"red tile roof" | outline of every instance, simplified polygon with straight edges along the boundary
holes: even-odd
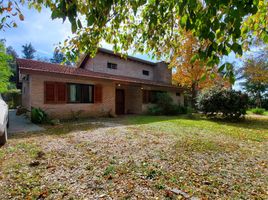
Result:
[[[95,72],[87,70],[82,68],[78,68],[70,66],[55,64],[38,61],[26,59],[17,59],[17,63],[20,71],[26,70],[27,71],[33,71],[41,73],[43,72],[56,74],[71,75],[79,77],[86,77],[99,79],[103,79],[121,82],[150,85],[165,87],[171,87],[176,88],[176,87],[170,84],[169,84],[153,81],[141,79],[128,77],[124,76],[112,75],[104,73]]]

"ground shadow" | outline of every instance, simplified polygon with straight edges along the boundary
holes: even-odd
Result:
[[[43,135],[67,135],[72,132],[79,131],[88,131],[96,129],[100,127],[105,127],[109,122],[114,127],[120,126],[137,125],[142,125],[160,122],[170,121],[177,120],[186,120],[199,122],[198,128],[199,126],[202,127],[202,121],[207,122],[207,121],[215,123],[219,125],[230,126],[246,129],[251,129],[264,131],[268,130],[268,118],[259,119],[257,118],[252,118],[248,117],[242,121],[236,122],[229,122],[225,120],[219,119],[208,119],[203,116],[199,114],[192,114],[190,115],[168,116],[159,116],[137,115],[127,115],[121,116],[114,118],[88,118],[76,120],[67,120],[58,125],[42,125],[47,130],[38,132],[24,133],[18,133],[11,136],[10,139],[15,138],[22,138],[39,137]]]

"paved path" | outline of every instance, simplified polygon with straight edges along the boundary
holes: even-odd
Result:
[[[11,134],[17,133],[28,132],[40,131],[45,130],[45,129],[30,122],[31,121],[24,116],[25,115],[17,116],[16,114],[16,110],[10,110],[9,113],[9,126],[8,133]]]

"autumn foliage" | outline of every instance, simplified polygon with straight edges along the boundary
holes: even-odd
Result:
[[[176,84],[189,89],[191,93],[192,99],[193,104],[198,91],[199,91],[205,88],[209,88],[216,85],[222,86],[226,87],[230,85],[228,81],[223,79],[221,75],[216,71],[218,71],[217,67],[208,67],[206,64],[208,60],[201,60],[198,55],[199,48],[206,49],[209,45],[209,41],[204,41],[202,42],[197,39],[191,32],[183,31],[184,37],[180,39],[178,48],[174,50],[174,53],[172,57],[170,65],[173,69],[173,82]]]

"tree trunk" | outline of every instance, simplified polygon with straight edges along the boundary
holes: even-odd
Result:
[[[259,92],[258,91],[256,101],[257,107],[261,108],[262,104],[261,106],[261,93]]]
[[[191,104],[192,108],[196,108],[196,95],[197,97],[196,83],[192,83],[191,90]]]

